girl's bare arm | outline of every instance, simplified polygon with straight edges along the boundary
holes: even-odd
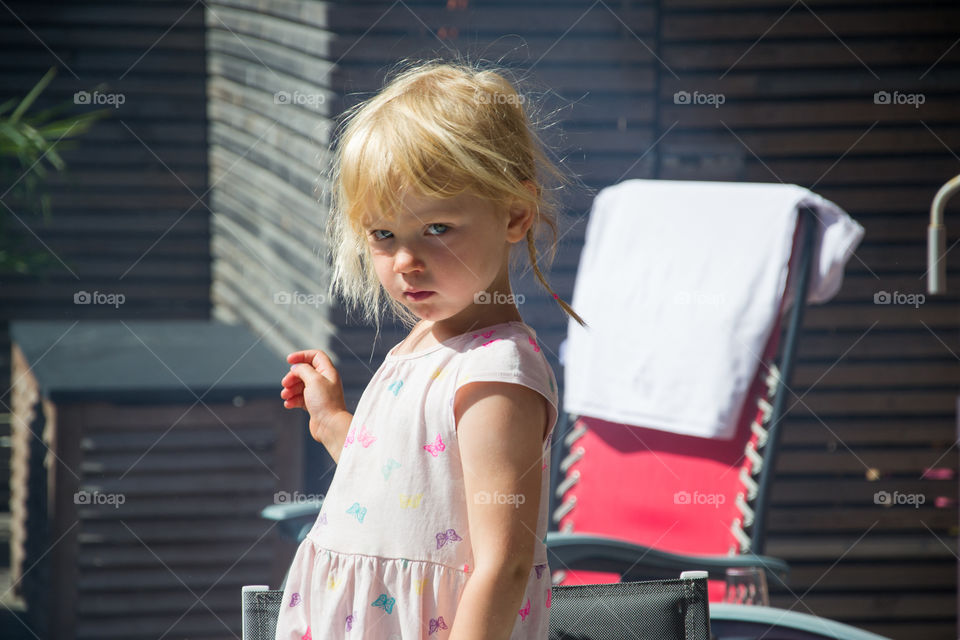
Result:
[[[527,603],[521,602],[532,567],[540,502],[543,435],[547,414],[546,400],[537,392],[517,384],[494,382],[475,382],[460,388],[455,399],[455,414],[464,475],[470,536],[473,547],[475,565],[462,594],[449,640],[508,640],[515,624],[523,622],[519,612]],[[539,601],[532,606],[543,607]]]
[[[345,439],[352,421],[353,415],[345,410],[328,418],[326,426],[316,425],[311,417],[310,429],[311,434],[317,441],[324,445],[334,462],[338,463]]]

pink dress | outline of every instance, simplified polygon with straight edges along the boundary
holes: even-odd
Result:
[[[277,640],[342,638],[372,640],[446,638],[452,628],[460,598],[474,565],[461,460],[453,409],[455,390],[469,381],[499,381],[519,384],[536,390],[549,401],[548,434],[543,444],[541,494],[534,561],[510,638],[544,640],[548,637],[551,578],[544,541],[547,532],[550,448],[557,412],[556,378],[537,342],[534,330],[522,322],[510,321],[460,335],[416,353],[396,356],[392,348],[361,396],[323,507],[314,525],[297,550],[288,574],[276,635]],[[508,502],[513,496],[495,494],[488,499]]]

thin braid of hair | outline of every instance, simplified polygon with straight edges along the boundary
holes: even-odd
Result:
[[[528,251],[530,257],[530,261],[536,276],[543,286],[550,292],[561,307],[578,322],[581,326],[586,327],[588,326],[578,314],[561,298],[556,294],[547,282],[540,270],[538,266],[538,255],[534,240],[532,229],[529,229],[526,234]]]

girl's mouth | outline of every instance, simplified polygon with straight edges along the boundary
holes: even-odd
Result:
[[[435,292],[429,291],[412,292],[405,292],[404,295],[408,299],[415,301],[420,301],[425,299],[432,295]]]

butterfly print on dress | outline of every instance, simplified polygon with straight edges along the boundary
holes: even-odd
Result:
[[[435,548],[439,549],[447,544],[447,542],[452,542],[461,541],[462,539],[455,531],[455,530],[451,528],[436,534],[437,547]]]
[[[429,626],[428,635],[431,635],[435,633],[439,630],[444,630],[448,629],[448,628],[444,621],[442,615],[435,619],[431,618],[429,621]]]
[[[518,611],[521,617],[521,621],[525,621],[526,617],[530,614],[531,607],[529,598],[527,598],[526,606]]]
[[[353,514],[360,523],[363,523],[367,511],[367,507],[361,507],[358,502],[354,502],[348,509],[346,512],[348,514]]]
[[[395,603],[395,598],[390,597],[386,594],[381,594],[371,606],[383,608],[388,614],[392,613]]]
[[[440,452],[444,451],[446,447],[442,440],[441,436],[442,435],[438,433],[435,439],[434,443],[423,445],[423,449],[427,451],[434,457],[438,457]]]

